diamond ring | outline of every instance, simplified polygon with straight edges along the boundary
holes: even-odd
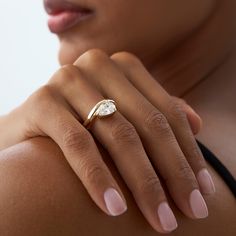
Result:
[[[88,129],[90,126],[92,122],[96,117],[100,118],[104,118],[105,117],[110,116],[115,113],[117,109],[114,101],[110,99],[104,99],[96,104],[92,109],[89,114],[87,118],[84,122],[83,125]]]

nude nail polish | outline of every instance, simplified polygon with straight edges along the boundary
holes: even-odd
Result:
[[[202,192],[202,193],[207,194],[211,194],[215,193],[215,186],[212,179],[210,174],[209,174],[208,170],[204,168],[205,169],[200,170],[198,174],[197,175],[197,179],[200,186],[200,188]]]
[[[127,209],[126,203],[124,201],[120,195],[115,189],[111,188],[110,188],[106,190],[104,194],[104,198],[106,206],[109,212],[112,216],[117,216],[123,214]]]
[[[166,231],[170,232],[176,229],[177,227],[177,222],[172,210],[171,209],[168,204],[167,202],[163,202],[159,205],[158,209],[158,213],[159,219],[163,229]]]
[[[201,194],[199,190],[197,189],[196,189],[192,191],[190,195],[190,205],[193,213],[195,217],[200,219],[201,218],[206,218],[208,215],[208,209],[204,199]]]

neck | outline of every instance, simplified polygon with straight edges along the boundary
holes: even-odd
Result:
[[[152,74],[171,95],[181,97],[185,95],[193,89],[198,84],[202,81],[208,78],[211,73],[225,62],[233,50],[236,40],[236,22],[235,18],[236,2],[235,0],[224,0],[219,2],[214,11],[204,24],[190,36],[180,45],[150,68]]]

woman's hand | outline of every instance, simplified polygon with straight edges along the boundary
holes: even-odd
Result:
[[[126,52],[117,53],[109,57],[102,50],[94,49],[88,51],[79,57],[73,65],[66,65],[56,72],[49,82],[33,94],[19,107],[14,112],[16,122],[11,122],[17,131],[21,131],[21,139],[26,139],[37,136],[50,136],[60,147],[73,170],[81,180],[95,203],[105,212],[110,215],[120,215],[127,209],[124,197],[119,187],[103,160],[98,148],[95,143],[93,136],[98,140],[109,153],[123,178],[133,195],[140,209],[153,228],[160,232],[170,232],[178,226],[172,211],[167,202],[166,196],[159,178],[159,176],[178,207],[185,215],[191,218],[205,218],[208,214],[207,206],[200,192],[208,194],[214,192],[214,185],[206,168],[206,164],[194,138],[200,127],[200,119],[191,108],[180,99],[171,96],[155,81],[136,57]],[[86,119],[88,114],[94,105],[105,97],[116,101],[118,110],[115,114],[104,119],[96,119],[89,132],[81,123]],[[16,123],[18,119],[18,127]]]

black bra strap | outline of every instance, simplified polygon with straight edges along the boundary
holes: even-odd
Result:
[[[235,179],[229,171],[220,161],[212,152],[201,143],[197,140],[197,142],[202,152],[204,157],[209,164],[217,171],[224,181],[228,186],[236,198],[236,181]]]

